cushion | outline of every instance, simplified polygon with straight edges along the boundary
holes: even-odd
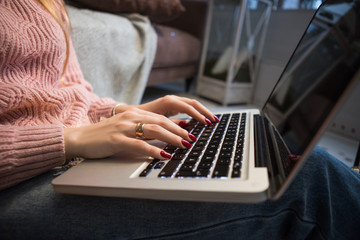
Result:
[[[151,21],[156,23],[160,23],[164,22],[169,21],[175,18],[185,11],[185,9],[180,0],[100,0],[102,1],[94,0],[69,0],[66,2],[74,3],[79,7],[85,7],[90,8],[96,10],[104,11],[114,13],[137,13],[148,16]]]
[[[163,25],[155,24],[154,27],[158,37],[156,56],[154,61],[153,68],[157,68],[174,67],[186,65],[191,64],[196,64],[199,62],[201,50],[201,43],[199,39],[195,37],[188,33],[178,29]]]

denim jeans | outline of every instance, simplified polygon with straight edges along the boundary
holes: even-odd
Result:
[[[217,203],[162,201],[133,199],[81,196],[57,194],[52,190],[51,181],[54,177],[52,172],[47,173],[26,182],[0,192],[0,239],[139,239],[359,239],[360,233],[360,175],[349,168],[336,159],[317,147],[311,155],[301,171],[289,188],[278,201],[267,201],[256,204]]]

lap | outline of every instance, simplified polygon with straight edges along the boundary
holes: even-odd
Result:
[[[240,204],[166,201],[65,195],[55,193],[52,188],[51,181],[54,177],[52,171],[0,193],[0,239],[10,238],[15,239],[28,238],[30,233],[33,237],[44,239],[80,238],[95,239],[101,238],[112,239],[133,239],[138,238],[175,239],[179,238],[208,239],[222,238],[231,239],[257,239],[261,238],[274,239],[284,238],[303,239],[307,236],[322,237],[327,238],[347,231],[346,226],[339,228],[335,225],[350,217],[358,226],[360,219],[356,216],[352,216],[353,212],[360,212],[359,199],[353,199],[356,195],[355,189],[359,189],[360,185],[359,175],[346,167],[322,151],[318,149],[311,155],[309,160],[284,195],[278,201],[268,201],[257,204]],[[334,205],[339,203],[346,207],[340,213]],[[341,191],[349,196],[340,198],[333,191]]]

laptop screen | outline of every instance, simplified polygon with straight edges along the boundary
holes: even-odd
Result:
[[[277,85],[274,89],[263,109],[263,112],[276,128],[292,154],[301,155],[325,119],[360,66],[360,5],[359,1],[330,0],[321,5],[311,22],[286,67]]]

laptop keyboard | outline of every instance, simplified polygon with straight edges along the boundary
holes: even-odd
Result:
[[[147,177],[152,170],[159,169],[158,177],[163,178],[241,178],[241,172],[243,153],[246,118],[246,113],[235,113],[233,114],[228,114],[216,115],[220,119],[219,123],[215,123],[211,126],[202,124],[192,119],[187,130],[197,137],[197,140],[190,149],[181,149],[168,144],[164,149],[168,153],[172,154],[172,158],[166,162],[155,158],[141,173],[139,177]]]

